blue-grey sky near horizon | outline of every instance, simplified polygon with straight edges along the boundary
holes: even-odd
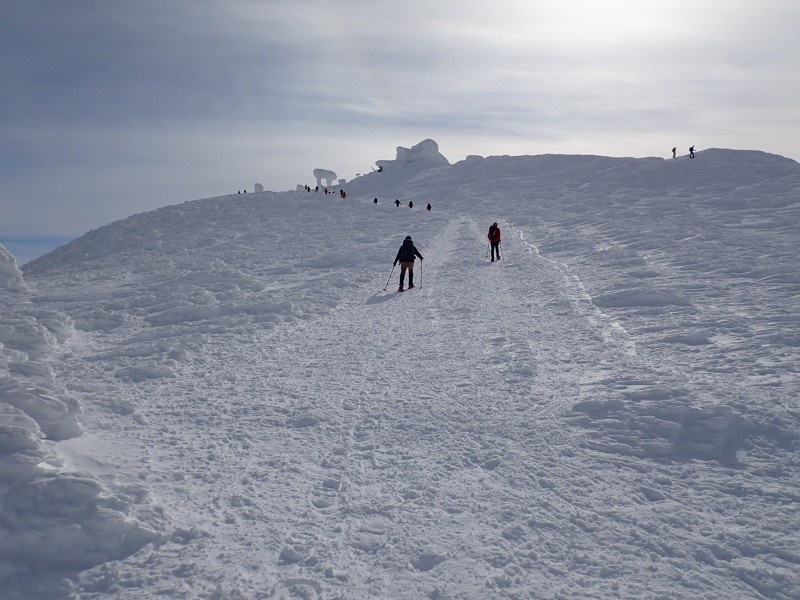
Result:
[[[313,168],[331,169],[346,180],[372,169],[376,160],[395,158],[395,149],[432,137],[451,163],[471,155],[562,153],[669,157],[673,145],[684,155],[690,146],[756,149],[800,160],[800,35],[800,3],[793,0],[673,0],[669,2],[645,0],[456,0],[388,2],[369,0],[149,0],[111,3],[107,0],[3,0],[0,17],[0,239],[11,251],[30,240],[66,240],[125,216],[188,200],[251,190],[255,181],[276,192],[314,183]]]

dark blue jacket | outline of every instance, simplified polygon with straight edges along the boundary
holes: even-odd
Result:
[[[399,262],[414,262],[416,256],[422,260],[423,258],[416,248],[411,240],[405,240],[398,251],[398,252],[394,261],[394,266]]]

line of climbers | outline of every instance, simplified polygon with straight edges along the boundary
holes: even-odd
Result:
[[[327,187],[325,186],[323,190],[325,195],[332,194],[335,192]],[[346,192],[341,188],[339,192],[341,198],[346,198]],[[305,191],[310,193],[312,190],[311,186],[305,185],[303,187]],[[319,184],[313,188],[314,193],[319,192]]]
[[[342,199],[346,199],[347,195],[344,189],[340,189],[339,194]],[[324,194],[333,194],[334,192],[326,187],[324,189]],[[431,211],[433,206],[429,203],[426,204],[426,210]],[[397,198],[394,203],[396,207],[399,207],[401,203]],[[304,186],[307,192],[311,192],[311,188],[308,185]],[[409,201],[408,206],[409,208],[413,208],[413,201]],[[373,204],[378,204],[378,199],[376,196],[373,200]],[[319,185],[314,188],[315,193],[319,191]]]
[[[339,194],[342,199],[346,199],[347,195],[344,189],[340,189]],[[324,194],[333,194],[334,192],[326,187],[324,189]],[[433,206],[429,203],[426,204],[426,210],[431,211]],[[399,207],[401,203],[397,198],[394,203],[396,207]],[[311,189],[308,185],[304,186],[307,192],[311,192],[312,187]],[[408,206],[409,208],[413,208],[413,201],[409,201]],[[376,196],[373,200],[373,204],[378,204],[378,199]],[[319,191],[319,185],[314,188],[315,193]]]
[[[431,211],[433,206],[429,203],[427,203],[426,208],[426,210]],[[398,198],[394,202],[394,203],[396,207],[399,207],[401,203]],[[413,201],[409,201],[408,206],[409,208],[413,208]],[[374,204],[378,204],[378,199],[376,196],[373,201]]]

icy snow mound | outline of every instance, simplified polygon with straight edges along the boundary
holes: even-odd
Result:
[[[24,288],[24,283],[22,275],[15,258],[1,243],[0,245],[0,289],[19,289]]]
[[[439,152],[438,143],[431,139],[425,139],[409,149],[401,146],[397,147],[395,160],[380,160],[376,162],[377,166],[381,167],[385,170],[389,170],[413,163],[427,163],[430,165],[447,165],[451,163]]]
[[[394,160],[378,160],[374,163],[381,169],[357,178],[343,185],[349,195],[365,194],[389,195],[394,190],[413,180],[422,174],[450,167],[450,163],[446,157],[440,153],[438,143],[431,139],[426,139],[408,149],[399,145],[396,149],[396,156]]]

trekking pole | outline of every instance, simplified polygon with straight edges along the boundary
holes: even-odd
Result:
[[[488,260],[489,255],[489,251],[491,244],[491,242],[488,242],[487,245],[487,249],[485,258],[487,258]]]
[[[396,265],[394,263],[393,266],[389,276],[387,280],[386,286],[383,289],[385,292],[388,287],[389,283],[389,282],[393,273],[393,271]]]
[[[424,261],[421,258],[420,263],[420,282],[419,289],[423,288],[422,287],[422,265]]]

